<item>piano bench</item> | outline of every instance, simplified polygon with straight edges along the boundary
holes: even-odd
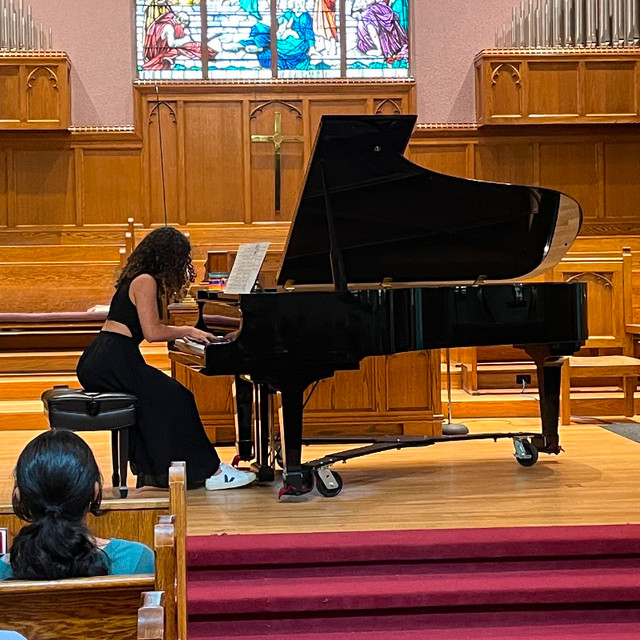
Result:
[[[112,477],[113,488],[119,487],[121,498],[127,498],[127,476],[129,428],[136,424],[136,409],[137,399],[134,395],[116,392],[89,392],[79,388],[70,388],[66,386],[56,386],[42,393],[41,399],[51,429],[63,429],[73,431],[111,431],[112,459],[113,472]]]

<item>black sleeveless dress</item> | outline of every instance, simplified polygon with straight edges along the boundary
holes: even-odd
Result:
[[[139,348],[143,335],[136,309],[129,297],[130,280],[120,284],[111,302],[108,318],[126,325],[132,333],[132,338],[113,332],[101,331],[81,356],[76,371],[79,382],[87,391],[129,392],[138,398],[136,427],[131,430],[129,457],[132,472],[137,475],[137,486],[168,487],[168,469],[172,461],[186,461],[188,487],[198,486],[217,471],[220,461],[215,449],[207,437],[196,406],[193,394],[178,382],[145,362]]]

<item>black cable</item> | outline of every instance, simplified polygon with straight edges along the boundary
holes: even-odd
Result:
[[[316,389],[319,383],[319,379],[315,381],[308,395],[303,404],[303,411],[311,397]]]
[[[164,217],[164,225],[168,226],[168,218],[167,205],[165,181],[165,171],[164,162],[163,143],[161,121],[161,116],[159,94],[159,89],[157,85],[155,85],[156,97],[156,113],[158,121],[159,143],[161,170],[161,178],[163,199]]]

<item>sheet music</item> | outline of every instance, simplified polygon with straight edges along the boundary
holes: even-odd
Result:
[[[8,530],[5,526],[0,529],[0,554],[4,554],[8,553]]]
[[[226,284],[225,292],[233,294],[250,293],[257,280],[259,272],[266,256],[267,250],[270,244],[269,242],[263,242],[240,245],[238,251],[236,258]]]

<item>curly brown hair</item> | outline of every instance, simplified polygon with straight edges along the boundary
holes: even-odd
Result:
[[[116,289],[123,281],[131,280],[144,273],[152,275],[158,284],[158,296],[167,296],[170,302],[181,299],[185,294],[189,284],[195,280],[195,274],[191,259],[191,247],[188,238],[175,228],[166,226],[158,228],[149,233],[137,246],[130,256],[116,283]]]

